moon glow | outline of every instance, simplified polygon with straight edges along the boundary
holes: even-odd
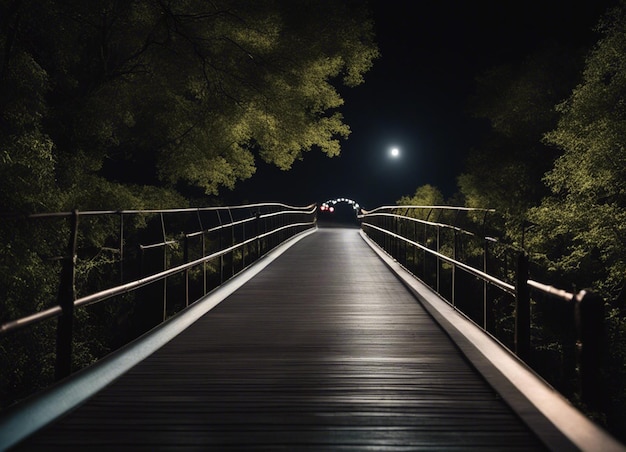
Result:
[[[390,150],[390,154],[392,158],[396,158],[399,157],[400,153],[399,149],[394,147]]]

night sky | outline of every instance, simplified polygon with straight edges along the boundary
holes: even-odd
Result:
[[[462,172],[467,152],[477,144],[485,126],[467,113],[467,101],[472,92],[476,75],[494,66],[519,61],[551,40],[564,44],[581,45],[594,43],[598,38],[593,29],[601,15],[614,1],[607,0],[557,1],[445,1],[439,0],[399,1],[372,1],[378,44],[382,55],[365,78],[365,83],[357,88],[341,90],[346,102],[341,111],[352,131],[350,137],[342,142],[342,155],[330,159],[314,148],[287,173],[259,162],[257,173],[252,179],[239,183],[233,192],[226,190],[222,193],[228,203],[278,201],[300,205],[341,197],[352,198],[366,208],[395,203],[401,196],[413,194],[416,188],[425,184],[435,185],[448,197],[456,192],[456,178]],[[389,150],[395,146],[401,150],[401,157],[394,159],[389,158]]]

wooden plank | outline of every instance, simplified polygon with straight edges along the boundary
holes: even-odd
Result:
[[[300,242],[182,334],[69,415],[22,443],[22,450],[179,450],[183,449],[350,450],[542,450],[542,445],[473,369],[440,328],[360,238],[356,229],[323,229]]]

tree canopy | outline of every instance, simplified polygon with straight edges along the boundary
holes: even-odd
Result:
[[[495,67],[477,77],[476,93],[470,104],[470,111],[477,118],[487,122],[489,129],[481,143],[469,153],[466,169],[458,179],[459,187],[468,206],[494,208],[505,218],[508,236],[519,236],[528,208],[536,205],[548,192],[542,181],[543,176],[551,167],[558,154],[557,150],[542,141],[543,135],[556,126],[558,115],[553,106],[566,98],[578,78],[583,58],[580,52],[567,49],[553,42],[528,57],[520,64]]]
[[[558,106],[560,117],[557,127],[546,135],[546,142],[559,148],[563,152],[545,177],[545,181],[551,192],[541,205],[531,211],[531,220],[539,225],[536,235],[551,263],[562,272],[575,273],[582,279],[581,284],[589,285],[613,298],[622,288],[626,270],[626,107],[626,11],[622,8],[615,8],[600,23],[601,39],[586,60],[582,81],[573,91],[570,97]]]
[[[340,152],[340,141],[351,133],[341,114],[342,88],[359,85],[378,54],[369,13],[361,2],[350,0],[89,0],[0,0],[0,213],[32,213],[65,210],[105,210],[182,207],[191,202],[184,195],[200,191],[211,196],[254,174],[259,159],[286,170],[312,148],[334,157]],[[68,231],[64,221],[29,222],[12,215],[0,224],[0,319],[4,322],[40,311],[54,303],[58,289],[57,277]],[[51,357],[44,345],[54,341],[53,323],[47,322],[30,330],[18,339],[0,346],[0,409],[52,380]],[[152,311],[144,305],[127,303],[101,311],[80,311],[81,321],[76,322],[74,366],[79,369],[139,331]],[[82,221],[79,240],[84,246],[76,268],[79,289],[87,291],[118,276],[111,248],[111,222]],[[137,225],[126,223],[126,240]],[[122,332],[118,322],[131,324],[130,332]]]
[[[582,59],[568,51],[547,48],[518,68],[496,68],[479,79],[478,97],[472,108],[477,116],[489,120],[491,128],[484,143],[471,152],[466,171],[459,179],[459,185],[468,205],[495,208],[505,215],[501,233],[519,247],[521,238],[533,262],[533,278],[567,289],[589,289],[600,294],[606,302],[606,323],[607,353],[603,371],[610,398],[602,414],[593,413],[623,439],[626,399],[625,377],[626,297],[626,109],[626,4],[623,0],[602,18],[597,29],[600,39],[591,49],[583,49]],[[539,347],[552,348],[552,334],[564,325],[555,305],[537,302],[534,313],[556,321],[552,326],[541,325],[541,333],[549,341]]]
[[[240,0],[200,1],[129,0],[64,1],[2,0],[0,4],[0,173],[3,209],[44,210],[73,207],[141,207],[156,201],[146,200],[144,185],[171,189],[189,186],[201,188],[206,194],[217,194],[220,187],[233,187],[237,180],[252,177],[258,158],[286,170],[309,149],[318,148],[331,157],[340,153],[340,140],[351,132],[338,109],[343,103],[338,87],[359,85],[378,54],[367,10],[351,1],[296,2],[285,0]],[[109,193],[104,199],[89,200],[99,193]],[[175,195],[171,202],[181,202]]]
[[[396,202],[399,205],[428,206],[439,206],[445,204],[444,196],[438,188],[428,184],[426,184],[417,188],[415,192],[412,196],[405,195]]]

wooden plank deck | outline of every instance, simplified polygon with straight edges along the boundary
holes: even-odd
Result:
[[[358,235],[358,230],[329,228],[304,238],[268,267],[179,336],[74,411],[19,445],[21,450],[378,450],[543,450],[543,446],[471,366],[434,321]]]

